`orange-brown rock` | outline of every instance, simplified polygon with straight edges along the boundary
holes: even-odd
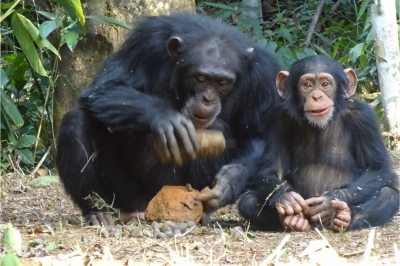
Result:
[[[159,221],[166,220],[176,222],[187,222],[192,221],[196,223],[199,222],[203,214],[203,206],[201,201],[195,200],[195,197],[198,195],[199,191],[183,186],[170,186],[166,185],[156,194],[150,202],[145,212],[145,216],[146,220]]]

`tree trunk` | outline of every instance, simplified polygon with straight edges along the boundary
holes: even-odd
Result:
[[[72,54],[66,45],[61,48],[60,52],[62,60],[59,62],[58,71],[58,78],[56,82],[54,97],[54,125],[56,132],[60,122],[65,113],[77,105],[76,99],[80,91],[87,87],[99,69],[104,59],[118,48],[121,44],[129,31],[123,28],[103,22],[91,19],[87,19],[85,24],[86,30],[86,35],[78,43]],[[119,20],[131,25],[141,17],[151,15],[158,15],[171,13],[181,11],[195,11],[195,1],[193,0],[130,0],[110,0],[106,1],[92,0],[83,1],[82,2],[85,15],[105,15]]]
[[[398,35],[398,27],[396,21],[396,11],[395,0],[374,0],[371,7],[372,13],[372,24],[375,35],[375,49],[378,74],[380,88],[384,110],[387,118],[391,133],[396,134],[400,134],[400,57]]]

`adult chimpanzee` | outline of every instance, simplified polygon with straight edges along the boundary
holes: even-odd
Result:
[[[84,198],[95,192],[109,204],[125,213],[143,212],[151,198],[165,185],[184,185],[188,183],[199,190],[217,183],[212,195],[203,192],[201,200],[205,203],[206,209],[210,205],[214,209],[232,202],[242,191],[247,178],[254,169],[253,160],[263,153],[253,142],[265,126],[260,118],[279,97],[276,91],[274,79],[281,68],[273,56],[262,49],[255,47],[253,42],[231,27],[213,19],[193,14],[176,14],[170,16],[148,17],[141,20],[119,50],[108,58],[90,86],[80,94],[80,107],[68,112],[63,119],[57,141],[57,166],[66,191],[79,206],[88,224],[112,223],[104,209],[97,209]],[[227,150],[218,158],[196,158],[197,139],[196,128],[217,129],[223,131],[226,138],[235,140],[236,148]],[[161,143],[156,152],[153,143]]]
[[[281,71],[276,79],[279,94],[284,98],[283,111],[270,134],[269,150],[264,155],[260,170],[249,184],[250,190],[239,200],[239,212],[252,223],[265,230],[284,228],[296,231],[308,231],[315,223],[330,226],[333,231],[357,229],[364,227],[381,225],[391,220],[399,209],[399,179],[391,170],[390,159],[383,143],[373,110],[366,104],[358,100],[347,99],[355,92],[357,81],[355,71],[349,68],[343,70],[340,64],[329,57],[314,55],[295,62],[289,72]]]

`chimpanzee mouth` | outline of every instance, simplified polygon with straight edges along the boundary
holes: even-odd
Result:
[[[196,114],[194,114],[192,113],[191,115],[193,119],[197,120],[197,121],[205,123],[206,122],[210,120],[206,117],[203,117]]]
[[[328,113],[332,110],[333,106],[329,106],[329,107],[323,109],[307,110],[305,111],[308,115],[313,116],[320,116],[324,115]]]

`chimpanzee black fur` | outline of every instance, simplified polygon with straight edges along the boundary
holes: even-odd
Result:
[[[269,116],[270,108],[278,98],[275,87],[275,78],[280,68],[274,56],[259,48],[241,33],[217,20],[193,14],[177,14],[169,16],[147,17],[140,21],[119,50],[108,58],[91,84],[79,95],[80,107],[68,112],[63,119],[57,139],[57,162],[58,170],[66,191],[80,208],[88,221],[93,213],[106,211],[96,209],[84,198],[95,192],[108,203],[124,212],[144,211],[151,198],[165,185],[184,185],[189,182],[195,189],[200,190],[207,186],[212,186],[215,177],[228,180],[226,190],[218,200],[218,207],[233,202],[242,191],[247,179],[255,171],[253,160],[263,154],[257,139],[269,122],[261,119],[263,115]],[[197,144],[193,133],[194,128],[221,129],[226,138],[236,141],[236,148],[230,148],[217,158],[195,158],[193,151]],[[170,160],[163,164],[153,146],[157,138],[165,145],[161,152]],[[183,161],[176,152],[176,146],[183,149],[192,160]]]
[[[346,230],[382,225],[390,221],[399,210],[399,178],[392,170],[389,155],[384,145],[374,111],[365,103],[359,100],[349,100],[346,94],[349,87],[349,80],[346,76],[342,66],[333,59],[323,56],[311,56],[294,63],[284,84],[283,112],[278,116],[273,128],[268,129],[268,149],[265,153],[258,172],[249,183],[249,191],[240,198],[239,212],[254,225],[263,230],[278,230],[283,228],[277,210],[282,195],[286,192],[296,192],[306,200],[315,197],[326,197],[328,205],[331,200],[346,202],[350,210],[351,221]],[[326,126],[322,127],[315,126],[306,119],[303,102],[300,92],[300,78],[307,73],[316,74],[327,73],[333,76],[336,87],[333,116]],[[293,215],[303,215],[307,220],[313,206],[305,213],[297,212]],[[311,225],[320,223],[310,221]],[[277,189],[277,185],[284,185]]]

